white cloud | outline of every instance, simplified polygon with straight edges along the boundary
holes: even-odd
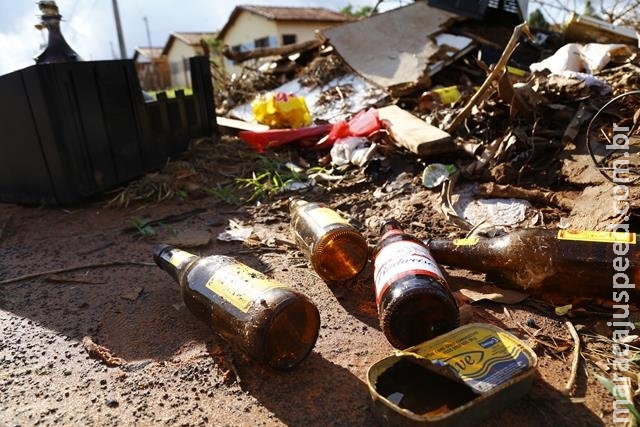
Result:
[[[46,32],[42,33],[33,27],[36,22],[31,13],[18,18],[16,21],[20,23],[17,27],[19,31],[0,32],[0,46],[2,46],[2,52],[0,55],[0,74],[4,74],[27,66],[35,64],[34,57],[41,51],[40,46],[44,41],[43,34],[46,38]]]
[[[96,60],[113,59],[111,48],[111,40],[113,40],[113,50],[118,51],[118,47],[117,38],[115,33],[112,15],[100,15],[94,7],[89,7],[79,6],[75,11],[69,20],[64,20],[61,24],[61,30],[67,42],[80,56],[83,60]]]

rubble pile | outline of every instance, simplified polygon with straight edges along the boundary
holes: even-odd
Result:
[[[395,145],[395,156],[417,155],[419,164],[447,162],[455,166],[457,174],[469,182],[492,182],[503,186],[502,196],[522,194],[521,188],[545,191],[563,191],[569,185],[585,185],[578,168],[606,169],[612,158],[600,155],[608,132],[610,141],[613,124],[633,122],[635,111],[632,98],[622,99],[596,115],[602,107],[616,97],[637,88],[639,60],[636,47],[620,44],[568,43],[552,53],[547,45],[538,43],[529,28],[522,26],[510,34],[509,47],[495,63],[482,62],[483,41],[474,41],[475,49],[445,63],[446,72],[434,72],[426,81],[396,82],[386,87],[372,84],[362,77],[361,70],[352,68],[342,56],[341,45],[335,46],[330,38],[324,37],[306,64],[300,66],[296,76],[282,84],[283,73],[262,71],[278,69],[266,65],[286,58],[260,58],[240,76],[218,84],[216,91],[218,116],[235,118],[245,123],[257,122],[249,109],[251,102],[265,93],[293,93],[306,99],[314,124],[335,123],[353,118],[358,112],[374,107],[384,116],[383,109],[393,105],[423,122],[425,128],[419,136],[406,144],[402,135],[391,134],[389,121],[382,117],[376,142],[379,153]],[[285,148],[298,150],[294,161],[301,159],[311,167],[332,166],[327,157],[330,145],[314,145],[320,137],[300,143],[293,134],[286,139]],[[330,169],[341,180],[350,175],[367,175],[370,169],[363,163],[357,171],[343,167]],[[629,177],[637,173],[637,145],[632,137],[630,164]],[[429,71],[449,51],[457,49],[442,46],[430,59]],[[559,203],[566,215],[570,213],[570,203]],[[540,58],[539,62],[523,64],[523,58]],[[455,32],[455,23],[447,22],[447,31]],[[448,132],[450,138],[434,134],[436,130]],[[603,180],[594,180],[591,184],[602,184]],[[632,198],[632,211],[638,207]],[[403,127],[394,124],[394,132]]]
[[[365,181],[392,186],[397,179],[393,172],[399,163],[422,177],[423,185],[439,192],[439,210],[445,220],[461,234],[471,232],[491,234],[524,225],[553,225],[601,230],[626,216],[634,223],[639,205],[636,186],[629,186],[629,211],[616,213],[606,207],[615,201],[610,189],[613,164],[625,154],[606,149],[612,143],[615,125],[629,128],[628,168],[618,172],[618,178],[634,182],[640,162],[635,122],[639,98],[629,94],[638,84],[638,48],[627,44],[566,43],[553,52],[525,24],[503,29],[504,51],[490,64],[482,60],[488,42],[480,38],[473,40],[474,49],[461,55],[448,55],[457,49],[447,45],[428,52],[425,69],[434,70],[433,63],[441,63],[428,77],[411,81],[397,77],[385,87],[370,82],[362,76],[376,74],[375,68],[364,73],[347,63],[362,64],[355,53],[343,58],[343,45],[323,34],[313,48],[313,56],[305,44],[305,63],[297,59],[295,76],[281,70],[288,57],[249,55],[252,61],[241,74],[216,83],[217,117],[233,119],[231,124],[221,122],[223,138],[212,146],[205,140],[196,141],[178,163],[129,185],[111,200],[111,206],[126,206],[132,200],[161,200],[167,197],[214,195],[226,204],[253,202],[293,190],[344,188]],[[305,100],[313,123],[299,130],[271,123],[271,129],[259,126],[251,108],[262,96],[282,93],[279,98]],[[517,200],[527,204],[523,214],[504,221],[471,214],[474,205],[497,200]],[[437,30],[456,33],[457,20],[441,20]],[[258,153],[237,152],[236,136]],[[358,134],[351,131],[355,121],[365,130]],[[229,160],[242,155],[244,167]],[[472,38],[474,33],[467,24],[463,32]],[[364,111],[372,122],[361,123]],[[366,19],[349,25],[367,26]],[[491,40],[500,40],[494,28]]]

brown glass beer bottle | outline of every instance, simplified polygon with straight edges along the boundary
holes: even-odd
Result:
[[[312,267],[321,278],[327,281],[343,281],[355,277],[364,267],[368,258],[368,245],[363,235],[336,212],[321,203],[309,202],[293,198],[290,203],[291,221],[291,230],[294,236],[296,244],[310,262]]]
[[[373,252],[375,290],[381,328],[389,342],[398,349],[403,349],[420,343],[449,331],[459,326],[459,312],[458,307],[442,273],[424,243],[418,239],[403,232],[398,222],[392,219],[384,222],[380,241]]]
[[[618,292],[618,297],[625,298],[636,293],[634,284],[640,283],[640,254],[635,233],[523,228],[492,238],[472,238],[453,240],[431,240],[428,245],[435,259],[441,264],[484,273],[494,283],[534,293],[541,290],[580,296],[601,296],[611,298],[613,292]],[[626,297],[620,292],[627,292]]]
[[[294,367],[308,355],[315,344],[319,333],[320,319],[316,306],[305,296],[228,256],[216,255],[201,257],[162,243],[154,249],[154,259],[157,265],[167,272],[180,284],[182,295],[186,305],[195,316],[209,324],[219,335],[242,349],[252,357],[276,369],[288,369]]]

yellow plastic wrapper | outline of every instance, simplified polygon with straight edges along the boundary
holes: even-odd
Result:
[[[290,94],[278,92],[259,96],[251,103],[252,111],[257,122],[263,124],[267,125],[272,128],[299,128],[311,125],[311,117],[304,98]]]

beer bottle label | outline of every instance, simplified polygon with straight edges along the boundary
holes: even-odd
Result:
[[[328,208],[323,207],[319,207],[309,212],[310,217],[318,226],[322,228],[330,225],[337,224],[347,224],[349,223],[336,212]]]
[[[614,243],[621,243],[636,244],[636,233],[620,232],[593,231],[571,230],[559,230],[557,237],[560,240],[584,241],[587,242]]]
[[[212,277],[208,281],[205,286],[210,290],[242,312],[247,313],[254,301],[258,300],[261,294],[268,290],[276,288],[285,288],[286,286],[275,280],[270,278],[259,272],[241,264],[231,264],[220,267]]]
[[[480,241],[478,237],[467,237],[469,238],[465,238],[455,239],[453,242],[454,245],[459,246],[472,246],[476,244]]]
[[[178,268],[189,258],[193,257],[193,255],[187,252],[177,250],[179,251],[173,251],[169,260],[169,263],[175,267]]]
[[[426,275],[431,276],[444,283],[446,283],[443,275],[436,262],[427,248],[415,242],[402,240],[391,243],[383,248],[378,254],[374,262],[374,279],[377,303],[379,303],[382,296],[389,286],[396,281],[405,277],[413,275]]]

